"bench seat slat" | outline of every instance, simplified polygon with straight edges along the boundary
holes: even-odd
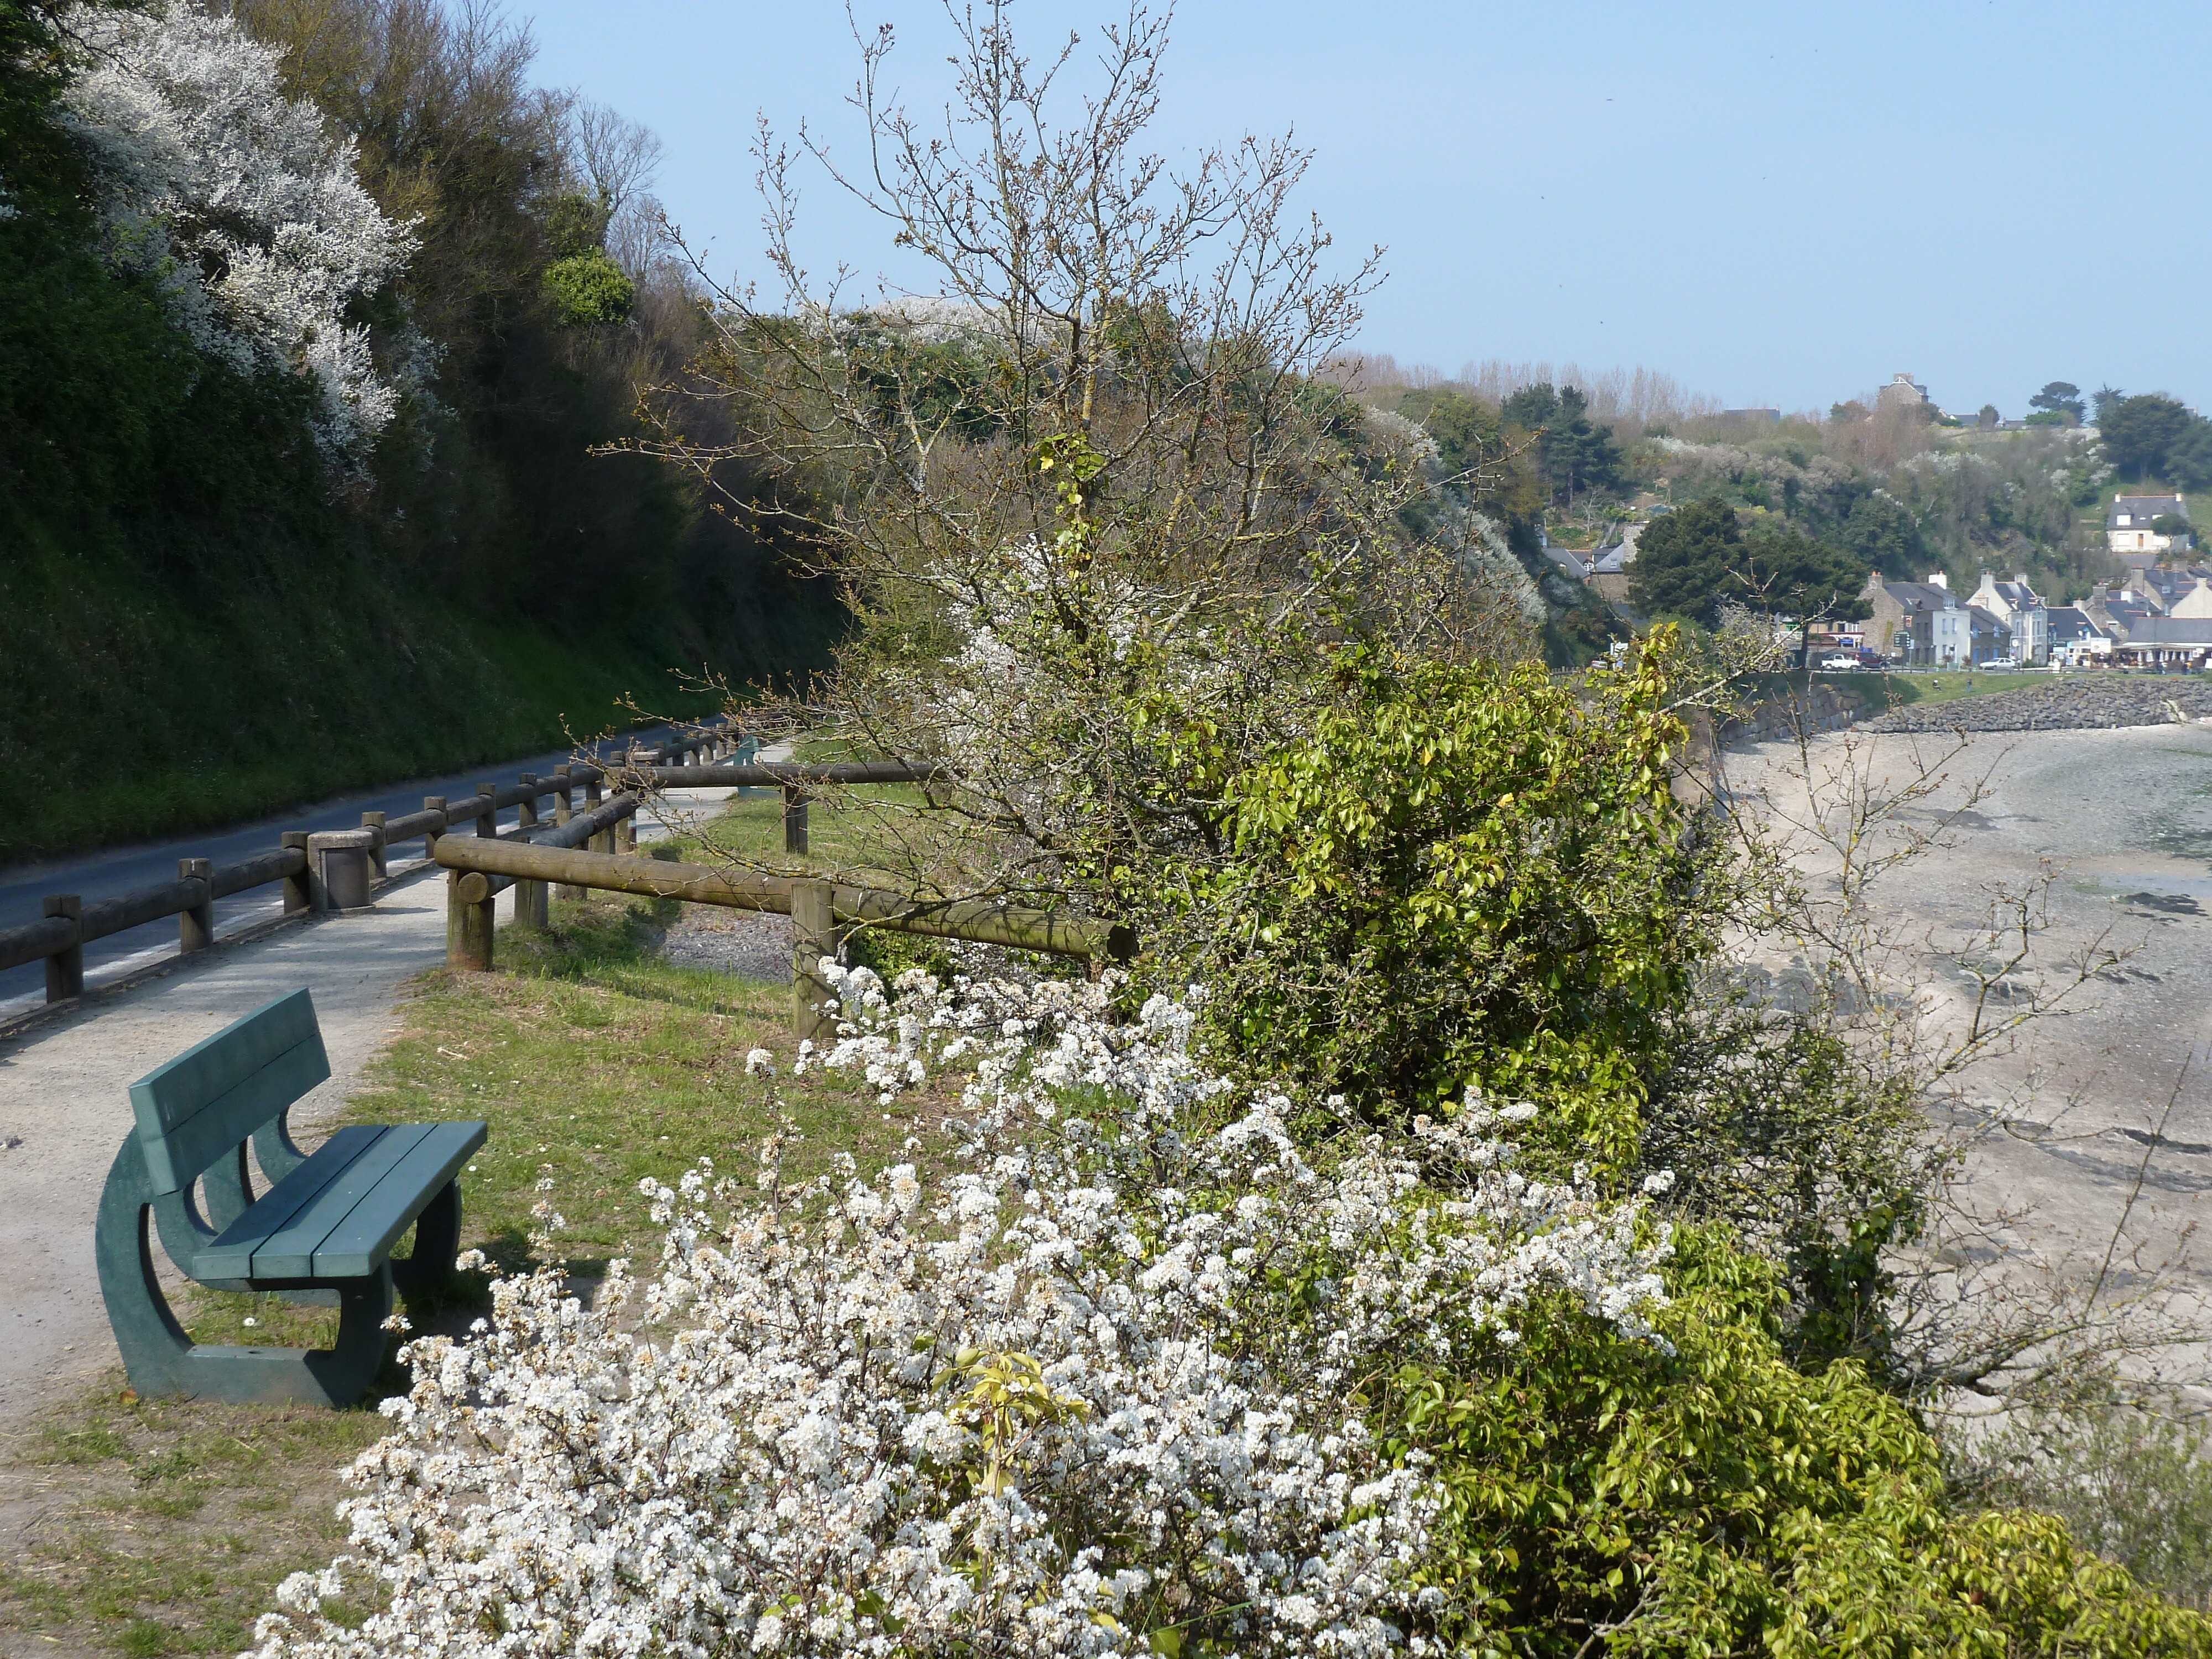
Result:
[[[379,1185],[333,1227],[314,1252],[314,1276],[343,1279],[371,1273],[386,1258],[404,1231],[488,1139],[488,1125],[477,1121],[436,1125],[404,1155]]]
[[[276,1184],[193,1259],[190,1270],[196,1279],[251,1278],[255,1251],[333,1182],[387,1132],[382,1126],[350,1126],[339,1130],[290,1174]]]
[[[374,1144],[364,1149],[336,1178],[255,1248],[251,1278],[304,1279],[314,1276],[314,1253],[334,1226],[367,1197],[434,1126],[410,1125],[387,1127]]]

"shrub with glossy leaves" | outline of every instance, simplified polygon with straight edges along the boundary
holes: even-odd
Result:
[[[1670,763],[1687,735],[1668,706],[1675,684],[1672,636],[1664,629],[1646,642],[1632,670],[1586,694],[1534,665],[1446,665],[1349,650],[1340,660],[1347,695],[1319,714],[1313,733],[1237,776],[1228,788],[1237,855],[1194,884],[1201,905],[1228,909],[1241,920],[1218,955],[1197,966],[1214,992],[1209,1009],[1237,1050],[1370,1114],[1393,1115],[1448,1107],[1473,1083],[1492,1095],[1545,1102],[1544,1138],[1568,1159],[1622,1170],[1634,1159],[1640,1052],[1656,1042],[1661,1015],[1682,995],[1717,922],[1700,893],[1711,854],[1671,792]]]

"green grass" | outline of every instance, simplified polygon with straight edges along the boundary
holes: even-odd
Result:
[[[2001,672],[1913,669],[1869,672],[1813,673],[1812,682],[1857,694],[1870,714],[1917,704],[1939,704],[1967,697],[2062,684],[2102,683],[2113,678],[2110,671],[2056,674],[2045,672]],[[1803,692],[1808,682],[1803,671],[1759,677],[1745,692],[1747,700]]]
[[[523,624],[483,627],[455,622],[440,654],[443,672],[432,687],[410,687],[343,641],[330,648],[353,659],[347,677],[324,677],[321,706],[310,704],[289,736],[239,702],[239,693],[193,687],[180,691],[171,708],[136,719],[112,736],[110,755],[65,753],[84,733],[21,731],[9,745],[22,750],[21,809],[0,824],[0,861],[22,859],[235,823],[348,791],[504,760],[631,723],[624,697],[669,714],[696,717],[720,707],[718,699],[683,695],[645,653],[594,641],[567,641]],[[191,733],[175,728],[204,724],[233,732],[220,758],[208,755]],[[388,701],[387,713],[372,716],[359,706]],[[301,662],[301,677],[313,677],[313,661]],[[149,647],[182,655],[181,646]]]
[[[357,1121],[384,1122],[480,1117],[490,1123],[490,1141],[463,1179],[467,1235],[510,1268],[530,1261],[531,1212],[541,1176],[554,1181],[553,1200],[568,1224],[560,1239],[570,1261],[585,1270],[635,1250],[650,1232],[636,1185],[648,1175],[672,1182],[704,1156],[724,1170],[750,1166],[755,1148],[781,1124],[769,1084],[745,1074],[747,1052],[763,1047],[776,1055],[779,1094],[799,1134],[787,1167],[811,1174],[839,1150],[852,1152],[865,1168],[901,1160],[907,1135],[942,1116],[943,1100],[904,1098],[886,1112],[863,1084],[844,1074],[792,1079],[791,988],[666,964],[647,953],[655,929],[674,919],[676,902],[597,897],[555,903],[550,936],[503,932],[497,941],[501,973],[430,977],[412,1005],[401,1034],[379,1059],[349,1112]]]
[[[1892,673],[1880,677],[1893,682],[1892,706],[1942,703],[1973,696],[1989,695],[2033,687],[2047,687],[2057,680],[2078,678],[2041,672],[1993,672],[1982,671],[1936,670]]]
[[[648,714],[696,717],[720,708],[720,696],[686,688],[671,669],[702,659],[694,619],[673,613],[562,633],[525,620],[483,617],[356,549],[332,548],[249,572],[218,565],[191,577],[152,575],[115,551],[85,546],[34,524],[13,526],[0,570],[0,766],[16,785],[10,811],[0,823],[0,863],[236,823],[346,791],[557,748]],[[821,659],[830,628],[823,611],[796,605],[732,622],[717,661],[738,683],[763,681]]]
[[[13,1449],[6,1474],[13,1498],[38,1510],[27,1550],[0,1565],[0,1627],[45,1645],[66,1639],[131,1656],[238,1652],[250,1643],[254,1620],[270,1606],[274,1586],[292,1572],[321,1566],[343,1546],[338,1469],[382,1434],[384,1421],[372,1410],[341,1411],[138,1400],[116,1379],[61,1407],[28,1442]]]
[[[651,1271],[656,1237],[635,1187],[647,1176],[672,1182],[703,1157],[741,1177],[753,1168],[759,1141],[788,1126],[787,1171],[811,1175],[846,1150],[866,1170],[903,1160],[927,1164],[951,1098],[940,1091],[905,1097],[887,1111],[849,1074],[789,1076],[791,988],[666,965],[651,949],[677,904],[598,895],[554,905],[551,934],[501,933],[496,974],[425,975],[400,1010],[399,1030],[345,1114],[371,1122],[485,1118],[490,1141],[463,1178],[465,1238],[512,1270],[532,1262],[531,1210],[543,1175],[567,1224],[556,1248],[574,1271],[589,1275],[620,1255]],[[341,1547],[339,1468],[382,1431],[374,1411],[326,1412],[135,1400],[118,1373],[94,1392],[57,1406],[36,1435],[0,1458],[0,1495],[46,1506],[29,1555],[0,1565],[1,1650],[36,1652],[61,1643],[128,1656],[238,1652],[283,1576],[326,1562]],[[183,1312],[198,1340],[327,1343],[335,1314],[268,1297],[198,1292]],[[483,1310],[483,1284],[459,1281],[435,1304],[404,1310],[420,1328],[458,1332]],[[745,1056],[756,1046],[777,1056],[776,1084],[746,1075]],[[389,1366],[381,1388],[404,1386]]]

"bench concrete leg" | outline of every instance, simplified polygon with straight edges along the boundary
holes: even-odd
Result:
[[[349,1407],[361,1400],[384,1358],[387,1340],[382,1327],[392,1307],[393,1285],[389,1266],[372,1276],[337,1286],[342,1323],[334,1348],[315,1351],[194,1344],[177,1321],[156,1277],[152,1249],[153,1193],[136,1135],[126,1138],[108,1174],[96,1222],[95,1254],[103,1297],[131,1385],[143,1395],[203,1397],[234,1403],[303,1403]]]
[[[398,1291],[412,1304],[419,1298],[442,1290],[449,1280],[458,1250],[461,1224],[461,1200],[457,1179],[442,1188],[416,1219],[414,1247],[410,1256],[392,1258],[388,1266]]]

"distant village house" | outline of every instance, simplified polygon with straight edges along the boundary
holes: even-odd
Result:
[[[2186,519],[2185,498],[2182,495],[2130,495],[2116,494],[2107,517],[2106,532],[2110,553],[2133,565],[2155,565],[2170,552],[2187,550],[2192,541],[2188,533],[2162,533],[2154,527],[2160,517]]]
[[[1952,592],[1945,572],[1932,573],[1925,582],[1888,582],[1872,572],[1861,595],[1870,608],[1866,633],[1871,647],[1901,665],[1969,666],[2015,656],[2014,628],[2007,616]],[[2004,586],[2025,588],[2025,580]]]

